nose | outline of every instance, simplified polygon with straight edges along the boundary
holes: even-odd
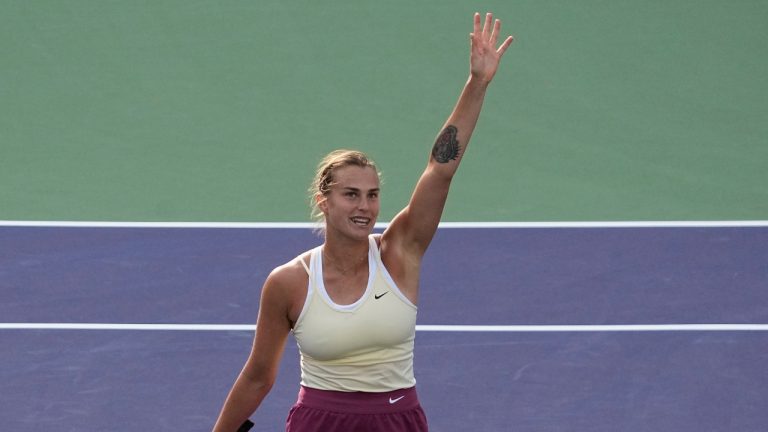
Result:
[[[370,206],[370,198],[365,196],[363,196],[358,202],[358,209],[361,210],[368,210]]]

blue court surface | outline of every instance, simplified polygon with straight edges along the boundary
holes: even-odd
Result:
[[[664,226],[440,228],[424,262],[415,359],[419,393],[433,431],[592,431],[757,432],[768,428],[768,225],[749,226]],[[227,228],[22,226],[0,225],[0,431],[209,431],[250,349],[261,284],[271,269],[321,242],[308,228]],[[276,386],[253,418],[258,431],[280,431],[298,389],[298,354],[294,342],[289,342]]]

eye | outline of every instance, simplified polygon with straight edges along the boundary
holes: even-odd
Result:
[[[353,198],[357,197],[357,192],[353,191],[349,191],[344,194],[344,195],[348,197]]]
[[[370,199],[378,199],[379,193],[377,192],[372,192],[368,195]]]

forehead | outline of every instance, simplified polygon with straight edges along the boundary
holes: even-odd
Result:
[[[379,179],[378,174],[374,168],[370,167],[362,167],[354,165],[350,165],[342,167],[333,170],[334,185],[338,187],[351,187],[363,190],[364,189],[375,189],[379,188]]]

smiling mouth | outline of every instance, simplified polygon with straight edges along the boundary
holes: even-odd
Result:
[[[359,217],[352,217],[351,220],[354,224],[359,226],[364,227],[368,226],[371,222],[371,218]]]

